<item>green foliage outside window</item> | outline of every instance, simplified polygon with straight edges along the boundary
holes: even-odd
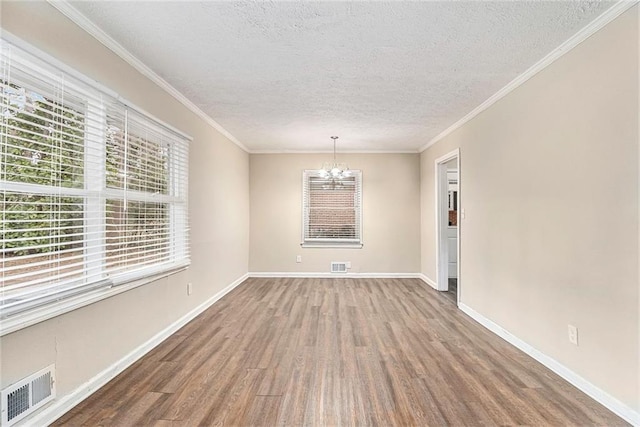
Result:
[[[9,182],[33,184],[56,187],[82,188],[84,184],[84,115],[77,110],[45,98],[37,93],[2,83],[2,123],[0,147],[0,179]],[[0,236],[2,240],[3,257],[40,253],[77,247],[77,241],[82,239],[82,216],[83,204],[81,198],[13,192],[3,192],[0,201],[1,217]]]
[[[114,123],[110,123],[108,119],[107,124],[106,147],[106,183],[108,188],[123,189],[126,175],[127,190],[161,194],[168,194],[169,167],[168,162],[168,147],[154,142],[146,138],[141,137],[130,131],[127,136],[121,127]]]
[[[79,105],[74,108],[51,100],[35,92],[2,83],[2,122],[0,148],[0,179],[7,182],[42,185],[52,188],[48,194],[4,191],[0,195],[0,210],[1,216],[0,235],[3,257],[39,254],[82,247],[84,202],[82,197],[55,196],[57,187],[83,188],[85,176],[85,106]],[[169,194],[169,147],[130,132],[126,136],[122,126],[107,118],[105,149],[106,188],[123,189],[127,190],[155,194]],[[155,241],[147,243],[151,252],[162,252],[167,245],[168,208],[166,204],[139,202],[128,202],[128,211],[118,200],[109,200],[105,206],[108,217],[108,247],[110,255],[121,257],[145,244],[145,236],[153,234]]]

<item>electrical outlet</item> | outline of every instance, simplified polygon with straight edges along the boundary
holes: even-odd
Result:
[[[568,337],[570,342],[575,345],[578,346],[578,331],[577,327],[572,325],[568,325]]]
[[[187,295],[191,295],[192,293],[192,284],[190,281],[187,285]]]
[[[302,262],[302,258],[301,255],[297,255],[296,258],[296,263],[300,263]]]
[[[346,267],[347,269],[351,269],[351,263],[352,262],[348,261],[346,263],[345,261]]]

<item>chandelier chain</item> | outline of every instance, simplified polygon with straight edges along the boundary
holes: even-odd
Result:
[[[341,180],[347,178],[351,176],[351,172],[346,164],[340,163],[337,162],[336,147],[337,147],[336,143],[339,136],[332,136],[330,137],[333,141],[333,161],[332,165],[327,162],[319,172],[322,177],[326,179],[331,178],[335,183],[335,180]]]

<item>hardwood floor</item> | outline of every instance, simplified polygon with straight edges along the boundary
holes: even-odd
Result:
[[[448,278],[448,290],[443,292],[441,292],[441,294],[457,305],[457,278]]]
[[[474,425],[628,425],[622,420],[529,357],[475,323],[442,296],[418,279],[264,279],[247,280],[100,390],[66,414],[54,425],[156,425],[317,426]]]

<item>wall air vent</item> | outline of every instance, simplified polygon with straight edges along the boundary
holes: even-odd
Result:
[[[331,262],[331,273],[346,273],[348,267],[346,262]]]
[[[1,407],[1,426],[8,427],[34,412],[39,408],[55,398],[55,365],[52,365],[42,370],[37,372],[2,390],[0,403]]]

